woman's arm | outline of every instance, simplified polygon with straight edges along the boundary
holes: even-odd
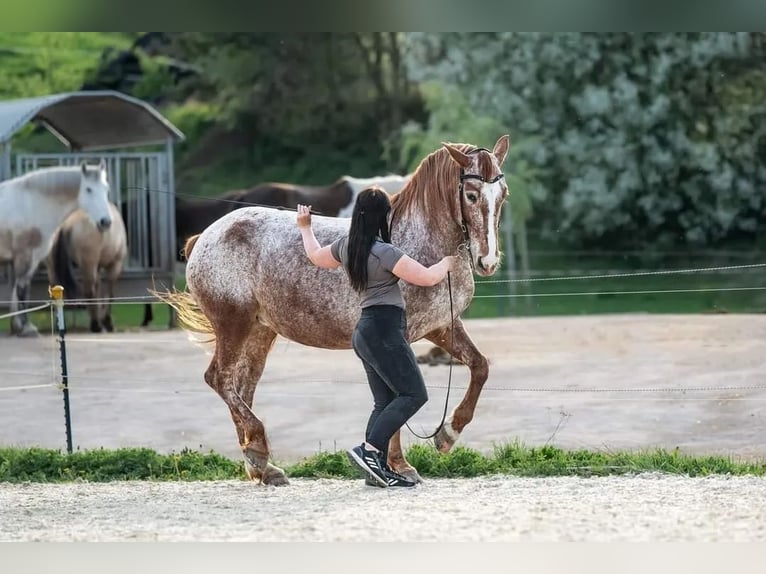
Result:
[[[457,264],[457,258],[454,256],[447,256],[437,263],[427,268],[415,260],[404,254],[392,269],[393,273],[403,280],[414,285],[427,287],[436,285],[444,279],[448,272],[454,270]]]
[[[333,256],[331,252],[331,245],[321,247],[314,234],[311,225],[311,221],[310,206],[299,205],[297,207],[297,224],[301,233],[304,247],[306,254],[313,264],[321,268],[334,269],[342,265]]]

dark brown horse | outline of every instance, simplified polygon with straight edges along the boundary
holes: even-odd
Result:
[[[267,206],[281,208],[295,209],[298,204],[312,205],[313,211],[329,217],[350,217],[356,197],[361,190],[371,186],[380,186],[391,195],[400,191],[408,181],[410,176],[391,175],[369,178],[354,178],[350,176],[343,176],[333,183],[325,186],[308,186],[274,182],[267,182],[248,189],[232,190],[216,198],[192,198],[176,197],[176,238],[179,249],[178,260],[183,261],[180,252],[180,248],[189,237],[200,233],[212,223],[233,210],[249,206]]]
[[[264,425],[253,410],[253,397],[269,353],[278,335],[305,345],[327,349],[350,349],[353,329],[360,312],[357,295],[352,290],[343,269],[321,270],[307,260],[294,213],[252,206],[229,213],[185,244],[187,292],[162,294],[162,298],[177,310],[182,323],[190,330],[212,335],[216,349],[203,379],[226,403],[235,426],[249,478],[278,486],[288,482],[283,470],[272,464]],[[474,272],[484,277],[494,274],[501,262],[497,234],[501,210],[508,193],[501,169],[509,147],[509,136],[502,136],[491,152],[465,144],[448,144],[424,158],[404,188],[392,198],[391,240],[423,265],[431,265],[446,255],[463,254],[459,266],[452,272],[450,292],[446,281],[427,289],[402,282],[402,292],[407,306],[407,335],[410,342],[424,338],[445,349],[468,367],[472,376],[465,395],[433,439],[441,452],[449,451],[473,416],[479,396],[488,375],[488,362],[467,333],[460,317],[474,296]],[[324,246],[348,232],[349,219],[317,216],[314,223],[317,238]],[[417,480],[419,475],[404,457],[398,430],[388,446],[389,465],[396,471]]]

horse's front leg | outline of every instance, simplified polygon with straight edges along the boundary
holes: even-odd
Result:
[[[482,388],[488,377],[489,365],[487,358],[480,352],[467,333],[461,319],[456,318],[454,322],[454,335],[451,327],[428,333],[425,338],[437,345],[468,366],[470,373],[470,380],[468,388],[462,400],[453,411],[434,438],[435,447],[444,454],[449,451],[458,439],[461,432],[472,419]],[[454,348],[452,346],[454,336]]]
[[[14,261],[13,270],[14,280],[10,308],[10,313],[26,310],[32,278],[35,269],[29,261],[18,259]],[[22,313],[11,318],[11,334],[23,337],[35,337],[39,335],[38,329],[31,322],[27,313]]]

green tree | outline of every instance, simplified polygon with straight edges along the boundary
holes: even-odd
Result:
[[[406,119],[424,115],[418,92],[406,77],[402,62],[405,50],[400,33],[179,33],[174,37],[177,53],[204,70],[203,77],[195,80],[195,97],[216,103],[229,127],[246,135],[246,145],[262,149],[268,148],[301,156],[308,154],[337,164],[360,165],[359,158],[366,160],[367,171],[390,169],[381,158],[382,146]]]
[[[539,224],[545,235],[578,244],[642,245],[709,244],[732,238],[753,237],[766,212],[762,189],[766,183],[764,164],[766,116],[762,64],[766,51],[763,33],[601,34],[450,33],[446,34],[413,34],[407,39],[412,48],[407,63],[414,81],[433,79],[453,83],[467,91],[476,109],[513,126],[518,133],[536,137],[540,143],[525,150],[526,159],[541,170],[542,187],[546,195]]]

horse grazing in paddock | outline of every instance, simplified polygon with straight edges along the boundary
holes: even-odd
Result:
[[[350,217],[358,194],[364,189],[373,186],[380,187],[390,194],[398,193],[412,176],[408,175],[403,176],[391,174],[370,178],[355,178],[347,175],[343,176],[333,183],[326,186],[307,186],[291,184],[270,182],[260,184],[253,188],[241,191],[238,200],[245,203],[295,209],[298,204],[311,205],[313,210],[326,216],[337,217]]]
[[[0,183],[0,262],[10,263],[13,285],[13,291],[10,312],[25,310],[31,280],[39,264],[49,252],[54,233],[68,215],[80,207],[99,229],[108,229],[112,222],[108,199],[110,191],[105,164],[103,160],[98,166],[87,166],[84,162],[80,166],[43,168]],[[36,336],[39,330],[30,322],[25,312],[11,318],[11,333],[21,336]]]
[[[188,241],[185,247],[188,262],[186,270],[188,292],[165,293],[161,296],[178,311],[180,320],[187,330],[212,335],[216,350],[203,379],[227,404],[236,429],[249,478],[277,486],[288,482],[283,470],[270,463],[265,427],[252,409],[254,391],[277,335],[308,346],[327,349],[351,349],[352,332],[360,314],[358,296],[351,288],[343,268],[324,270],[312,265],[305,254],[294,213],[253,206],[231,212]],[[405,187],[392,197],[391,241],[424,265],[434,264],[447,254],[465,253],[458,268],[451,273],[452,316],[447,281],[429,289],[401,283],[407,309],[408,341],[424,338],[445,349],[470,368],[470,383],[465,395],[433,439],[440,452],[448,452],[472,418],[482,387],[488,376],[488,362],[469,337],[459,316],[470,305],[474,292],[473,271],[484,277],[494,274],[500,261],[497,233],[501,209],[508,192],[501,170],[509,145],[508,135],[498,139],[492,152],[466,144],[446,144],[423,159]],[[348,231],[350,219],[314,216],[313,228],[320,243],[325,246]],[[389,442],[389,465],[400,473],[419,481],[417,470],[404,458],[399,430]]]
[[[390,174],[383,176],[378,176],[370,178],[357,178],[346,175],[341,178],[352,191],[352,200],[338,212],[337,217],[351,217],[356,199],[359,193],[363,190],[373,186],[380,187],[390,195],[394,195],[403,189],[403,188],[411,178],[412,174],[401,175],[395,174]]]
[[[202,198],[176,197],[175,204],[176,239],[177,251],[176,255],[177,261],[181,262],[185,260],[182,255],[182,247],[188,238],[201,232],[213,222],[233,210],[245,206],[240,203],[243,190],[231,190],[216,198]]]
[[[81,291],[83,299],[102,298],[101,281],[101,271],[105,271],[105,276],[109,301],[88,305],[90,320],[90,328],[91,332],[113,331],[114,327],[111,315],[111,301],[114,297],[116,281],[122,273],[124,262],[128,254],[126,228],[120,211],[116,205],[109,203],[112,225],[105,229],[101,229],[91,221],[86,212],[80,209],[70,214],[54,235],[51,249],[46,261],[49,280],[51,284],[63,285],[66,298],[76,299]],[[73,265],[79,269],[82,276],[82,290],[80,291],[74,276]]]
[[[252,205],[288,208],[295,209],[298,203],[312,205],[315,211],[327,216],[350,217],[358,193],[365,188],[375,185],[380,187],[390,194],[400,191],[411,176],[392,175],[367,178],[342,177],[332,184],[325,186],[305,186],[286,183],[267,182],[248,189],[231,190],[216,198],[176,198],[176,209],[175,213],[177,246],[182,246],[190,236],[202,233],[213,222],[232,211]],[[179,249],[179,261],[183,261]]]

